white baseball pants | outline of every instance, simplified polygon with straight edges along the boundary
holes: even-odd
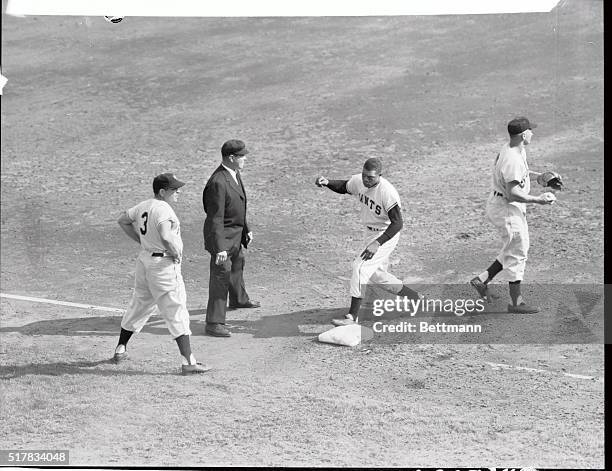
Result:
[[[381,235],[383,231],[373,231],[366,229],[365,240],[361,249],[352,263],[352,274],[350,282],[350,296],[358,298],[363,298],[364,292],[364,285],[370,283],[383,285],[382,287],[394,293],[399,292],[403,285],[402,281],[387,271],[391,252],[396,248],[399,240],[399,233],[382,245],[379,248],[372,258],[366,261],[363,260],[360,255],[367,246]]]
[[[514,205],[508,203],[506,199],[492,194],[487,201],[486,212],[488,219],[495,225],[499,232],[503,245],[497,257],[497,259],[508,273],[509,281],[518,281],[523,279],[530,245],[527,221],[525,213]]]
[[[141,251],[136,262],[134,293],[127,310],[122,319],[121,327],[126,330],[138,332],[142,329],[150,317],[158,311],[161,316],[165,321],[172,337],[176,338],[183,335],[191,335],[189,313],[186,306],[186,292],[181,272],[180,265],[175,263],[171,257],[152,257],[149,252]]]

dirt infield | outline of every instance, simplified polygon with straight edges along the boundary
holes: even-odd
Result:
[[[352,349],[319,344],[313,339],[347,308],[349,264],[361,239],[356,202],[313,185],[317,174],[343,179],[360,170],[365,157],[382,157],[386,176],[400,192],[406,224],[391,269],[409,283],[465,283],[495,257],[499,242],[483,215],[492,161],[505,139],[505,123],[519,113],[539,124],[529,154],[533,170],[554,169],[564,175],[568,186],[554,206],[529,208],[531,247],[525,282],[548,284],[603,284],[603,2],[586,0],[566,3],[550,14],[363,18],[127,18],[116,26],[98,18],[64,17],[2,18],[2,73],[9,78],[2,97],[1,236],[2,293],[125,309],[131,295],[136,248],[115,223],[121,211],[150,195],[152,176],[170,170],[187,183],[177,208],[185,244],[184,272],[196,355],[216,368],[209,376],[189,378],[178,376],[176,348],[160,319],[154,319],[130,344],[131,361],[119,366],[109,364],[119,328],[120,314],[1,298],[0,401],[5,424],[0,434],[4,449],[69,449],[75,466],[211,466],[216,465],[337,466],[513,466],[603,468],[603,348],[601,344],[493,345],[413,345],[365,344]],[[229,312],[234,336],[223,340],[204,335],[209,259],[203,248],[201,193],[206,179],[218,164],[220,145],[229,138],[242,138],[251,149],[244,174],[255,240],[248,251],[245,276],[251,298],[262,301],[262,309]],[[505,295],[503,278],[495,289]]]

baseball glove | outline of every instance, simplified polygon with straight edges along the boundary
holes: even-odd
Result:
[[[562,190],[564,187],[564,183],[561,175],[554,171],[546,171],[542,173],[537,177],[537,182],[544,187],[549,187],[556,190]]]

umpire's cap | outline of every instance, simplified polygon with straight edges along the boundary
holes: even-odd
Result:
[[[180,188],[186,184],[180,181],[175,177],[173,173],[164,173],[155,177],[153,181],[153,190],[156,195],[160,189],[176,189]]]
[[[519,117],[514,119],[509,122],[507,127],[510,135],[515,135],[520,134],[526,130],[535,128],[538,126],[534,123],[532,123],[525,117]]]
[[[244,142],[240,140],[233,139],[225,142],[221,149],[222,157],[226,157],[230,155],[243,156],[249,153],[247,149]]]

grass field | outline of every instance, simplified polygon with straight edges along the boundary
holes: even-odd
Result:
[[[391,269],[409,283],[462,284],[487,266],[499,250],[496,234],[483,217],[491,163],[505,139],[505,124],[516,115],[526,115],[539,125],[528,153],[533,170],[555,169],[567,178],[567,188],[554,206],[529,208],[531,248],[525,283],[566,285],[603,283],[603,1],[574,0],[547,14],[413,17],[263,18],[128,18],[114,26],[97,17],[2,17],[2,72],[9,80],[2,97],[1,238],[1,293],[125,309],[131,295],[136,247],[115,224],[120,212],[149,196],[152,176],[170,170],[187,183],[178,206],[185,249],[184,269],[196,356],[215,367],[208,376],[180,377],[178,353],[162,321],[155,318],[130,344],[131,361],[118,366],[110,363],[122,316],[118,313],[1,298],[0,395],[2,449],[69,449],[74,466],[512,466],[604,468],[603,346],[599,344],[365,344],[354,348],[325,346],[314,340],[347,305],[350,262],[361,239],[356,202],[313,186],[318,174],[341,179],[359,172],[366,157],[382,157],[388,178],[401,193],[405,226]],[[243,139],[251,150],[244,173],[255,240],[248,251],[245,278],[251,298],[262,301],[262,309],[228,313],[234,336],[223,340],[204,335],[209,256],[203,251],[201,190],[219,161],[221,143],[230,138]],[[495,289],[505,295],[503,278]]]

